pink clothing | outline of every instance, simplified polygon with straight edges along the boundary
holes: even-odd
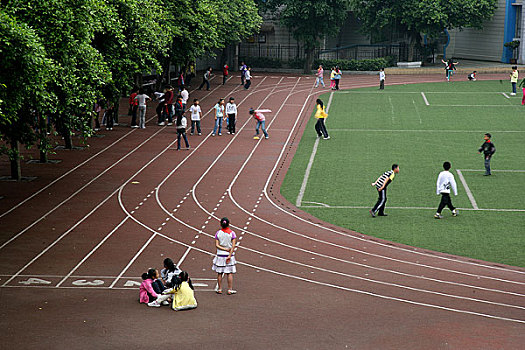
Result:
[[[142,303],[150,303],[148,293],[152,295],[153,297],[157,298],[158,296],[155,292],[152,287],[153,280],[149,278],[148,278],[141,283],[139,290],[139,302]]]
[[[323,77],[324,71],[324,69],[323,68],[319,68],[317,71],[317,75],[315,76],[319,77]]]
[[[271,112],[271,110],[267,109],[263,109],[259,110],[255,110],[254,113],[254,118],[259,121],[265,121],[265,117],[263,113],[261,112]]]
[[[522,102],[522,103],[520,104],[525,105],[525,88],[522,88],[523,93]]]

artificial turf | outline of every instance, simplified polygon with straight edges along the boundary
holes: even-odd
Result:
[[[331,140],[320,140],[300,208],[325,221],[369,235],[422,248],[494,262],[525,267],[525,107],[521,106],[521,96],[509,96],[509,82],[489,81],[431,83],[388,86],[382,91],[368,88],[334,92],[329,109],[327,127]],[[474,208],[456,171],[460,169],[479,209],[506,209],[515,211],[460,210],[458,217],[452,217],[448,209],[443,210],[444,219],[437,220],[433,218],[440,199],[436,192],[436,181],[444,161],[450,161],[458,187],[458,196],[452,196],[453,204],[459,208]],[[295,204],[316,137],[314,127],[313,112],[280,192],[291,202]],[[394,162],[399,164],[400,172],[388,189],[387,217],[372,218],[368,212],[377,199],[377,191],[370,185],[380,174],[389,169]],[[493,176],[483,176],[483,157],[477,153],[485,132],[490,132],[497,150],[492,160]],[[326,104],[329,100],[330,92],[321,97]]]

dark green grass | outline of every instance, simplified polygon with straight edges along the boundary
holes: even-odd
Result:
[[[454,219],[446,209],[443,220],[434,220],[435,209],[393,209],[392,207],[436,208],[440,198],[435,193],[435,182],[445,160],[451,161],[460,195],[453,197],[453,204],[460,208],[473,208],[455,169],[483,169],[483,157],[477,154],[484,132],[492,132],[497,151],[492,161],[492,169],[525,170],[525,110],[518,97],[508,99],[501,93],[509,87],[496,81],[480,81],[389,86],[383,92],[368,88],[335,93],[330,107],[327,125],[332,140],[321,140],[305,192],[302,209],[324,220],[359,232],[402,243],[448,253],[519,266],[525,266],[525,212],[483,211],[461,210],[459,216]],[[480,209],[525,209],[525,173],[496,172],[490,177],[484,177],[482,171],[462,171]],[[291,202],[295,204],[316,136],[314,129],[315,119],[311,118],[281,189],[282,194]],[[377,199],[377,192],[369,185],[395,162],[400,165],[400,172],[388,190],[387,217],[372,219],[368,211]],[[309,208],[314,202],[347,207],[355,206],[367,208]],[[431,106],[426,106],[422,96],[422,90]],[[326,104],[330,98],[327,93],[322,98]],[[468,105],[464,107],[451,107],[450,105]]]

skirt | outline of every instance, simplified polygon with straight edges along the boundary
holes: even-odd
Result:
[[[216,256],[213,260],[212,270],[218,273],[225,273],[227,274],[232,273],[236,273],[236,261],[234,256],[232,256],[230,261],[228,264],[226,261],[227,257],[225,256]]]

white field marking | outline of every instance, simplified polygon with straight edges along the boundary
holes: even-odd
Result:
[[[450,94],[454,95],[461,94],[470,94],[474,95],[485,94],[503,94],[503,92],[473,92],[441,91],[426,91],[425,94]],[[361,94],[376,94],[380,95],[385,94],[376,90],[364,91],[352,91],[348,90],[346,91],[342,91],[338,93]],[[388,94],[419,94],[423,92],[417,91],[388,91]],[[393,85],[399,85],[405,83],[397,83]],[[369,87],[373,85],[367,85],[362,87]],[[393,84],[388,84],[391,85]]]
[[[248,233],[253,235],[264,240],[266,240],[276,244],[282,245],[292,249],[304,251],[310,254],[318,255],[327,258],[352,264],[353,262],[347,261],[309,251],[304,250],[296,247],[290,246],[280,242],[275,241],[248,231],[246,226],[242,229],[243,233]],[[414,276],[384,269],[379,270],[389,272],[405,275],[416,278],[427,279],[427,278],[420,276]],[[234,204],[246,213],[252,215],[254,214],[248,212],[238,204],[230,193],[230,196]],[[246,160],[239,172],[236,176],[234,180],[230,185],[227,191],[231,191],[231,187],[247,162]],[[207,212],[205,208],[202,206],[198,200],[196,200],[196,204],[205,212]],[[357,264],[359,265],[373,269],[379,269],[373,266],[369,266],[362,264]],[[191,226],[183,222],[177,218],[173,218],[175,219],[184,225],[191,228]],[[486,290],[485,288],[476,286],[466,285],[471,288],[477,288]],[[169,212],[165,209],[159,200],[159,206],[169,214]],[[511,292],[495,290],[490,290],[492,291],[504,293],[513,293]],[[462,284],[446,281],[441,282],[446,283],[460,285]],[[440,282],[440,280],[431,279],[434,281]],[[235,228],[240,228],[234,225],[233,225],[231,226]],[[197,191],[195,189],[191,192],[195,193]],[[472,275],[478,278],[480,277],[477,275]],[[414,265],[420,265],[419,263]],[[252,150],[253,155],[254,150]],[[470,274],[462,273],[468,275]]]
[[[80,220],[78,221],[59,237],[43,250],[9,279],[2,285],[6,285],[15,278],[28,267],[37,260],[71,232],[85,220],[90,216],[116,193],[121,191],[121,190],[127,183],[141,172],[171,147],[176,141],[176,139],[166,147],[154,157],[144,165],[136,172],[125,181],[123,183],[120,187],[115,190],[96,206]],[[137,150],[140,146],[133,150],[133,151]],[[151,135],[154,136],[155,134]]]
[[[421,94],[426,105],[428,106],[430,105],[426,97],[424,92],[421,92]]]
[[[416,104],[414,99],[412,99],[413,104],[416,111],[417,115],[419,119],[419,123],[422,124],[422,119],[418,108]]]
[[[320,206],[329,207],[330,207],[330,206],[324,203],[317,202],[305,201],[303,202],[305,203],[316,204]],[[302,207],[304,207],[303,205]]]
[[[353,132],[429,132],[433,133],[435,132],[442,133],[446,132],[447,133],[480,133],[486,131],[480,130],[437,130],[415,129],[347,129],[344,128],[340,129],[330,129],[330,131]],[[492,131],[495,133],[525,133],[525,131],[515,130],[505,130],[501,131]]]
[[[268,177],[263,191],[268,201],[277,209],[288,215],[308,224],[327,231],[353,239],[386,248],[390,250],[397,250],[434,259],[444,260],[465,265],[475,266],[492,270],[505,271],[520,274],[525,274],[525,272],[512,270],[496,266],[493,266],[452,259],[444,256],[434,255],[414,250],[395,246],[391,246],[387,244],[368,240],[364,238],[358,237],[327,227],[309,221],[293,213],[286,210],[274,202],[268,193],[268,186],[287,148],[291,138],[297,125],[297,120],[289,134],[287,139],[282,148],[280,154],[275,163],[273,168]],[[432,266],[396,259],[381,255],[376,254],[372,254],[363,250],[354,250],[364,254],[368,254],[388,260],[397,261],[404,263],[422,267],[426,267],[439,270],[440,268]],[[263,219],[260,217],[253,215],[257,219],[270,225],[277,228],[282,229],[293,234],[302,235],[298,233]],[[518,283],[520,282],[511,281],[487,276],[483,276],[483,278],[498,280],[510,283]],[[467,273],[449,269],[443,269],[441,270],[468,275]],[[250,215],[244,208],[238,207]],[[303,235],[309,239],[313,238]],[[352,248],[344,247],[351,250]],[[323,243],[328,244],[328,242]]]
[[[513,107],[517,108],[521,106],[515,105],[507,105],[509,104],[503,105],[483,105],[481,104],[477,105],[457,104],[433,104],[430,106],[435,107],[499,107]]]
[[[525,171],[525,170],[507,169],[491,169],[491,172],[500,172],[519,173],[524,173]],[[460,169],[461,171],[466,172],[483,172],[486,170],[478,169]]]
[[[92,183],[126,158],[140,148],[164,129],[160,129],[153,134],[114,163],[81,187],[76,191],[53,208],[45,214],[5,242],[0,246],[0,250],[15,240],[30,229],[41,221],[47,218],[48,215],[52,213],[57,209],[67,202]],[[133,178],[131,178],[127,181],[129,181]]]
[[[461,171],[462,170],[456,169],[456,171],[462,183],[468,197],[474,209],[479,209],[479,208],[474,198],[472,193],[469,188],[467,183]]]
[[[395,116],[394,110],[394,106],[393,104],[390,96],[388,96],[389,103],[391,107],[392,123],[394,123],[394,114]]]
[[[320,137],[317,137],[314,143],[313,147],[308,164],[307,165],[301,186],[298,195],[296,199],[296,206],[301,206],[302,200],[304,196],[307,184],[317,151],[320,140]],[[332,90],[329,100],[327,104],[327,113],[333,97],[333,92]]]
[[[388,300],[395,301],[426,307],[433,308],[460,313],[467,314],[512,322],[525,323],[525,321],[516,319],[507,318],[465,310],[455,309],[433,304],[423,303],[405,299],[378,294],[361,290],[349,288],[337,285],[317,281],[268,269],[239,261],[237,261],[238,264],[246,266],[256,270],[264,271],[275,274],[315,284],[321,285],[338,289]],[[190,247],[189,245],[157,232],[134,217],[130,217],[137,223],[153,233],[152,238],[158,236],[186,247]],[[214,254],[206,250],[195,247],[192,248],[202,253],[214,256]],[[191,229],[196,230],[196,228],[185,223],[177,218],[175,218],[177,221]],[[127,215],[129,215],[124,207],[121,209],[126,212]],[[204,232],[207,236],[212,237],[212,235]]]
[[[302,205],[301,208],[316,208],[337,209],[369,209],[370,206],[335,206],[329,205],[322,203],[316,203],[319,205]],[[459,210],[466,211],[485,211],[508,212],[525,212],[525,209],[517,209],[495,208],[480,208],[476,209],[472,208],[458,208]],[[393,207],[389,206],[388,209],[424,210],[435,210],[435,207]]]
[[[103,153],[116,144],[128,136],[132,133],[136,131],[136,129],[132,129],[124,135],[106,147],[89,158],[68,171],[45,186],[16,205],[11,208],[5,212],[0,214],[0,218],[8,214],[45,190],[60,180],[95,158],[99,155]],[[154,116],[145,121],[147,123],[158,117]],[[195,91],[197,89],[193,89],[190,93]],[[210,78],[211,81],[214,77]],[[204,96],[201,100],[205,98]]]
[[[508,99],[510,99],[510,98],[506,93],[502,92],[501,94]]]
[[[181,257],[176,266],[180,267],[184,261],[188,254],[192,248],[193,247],[188,247],[185,252]]]

